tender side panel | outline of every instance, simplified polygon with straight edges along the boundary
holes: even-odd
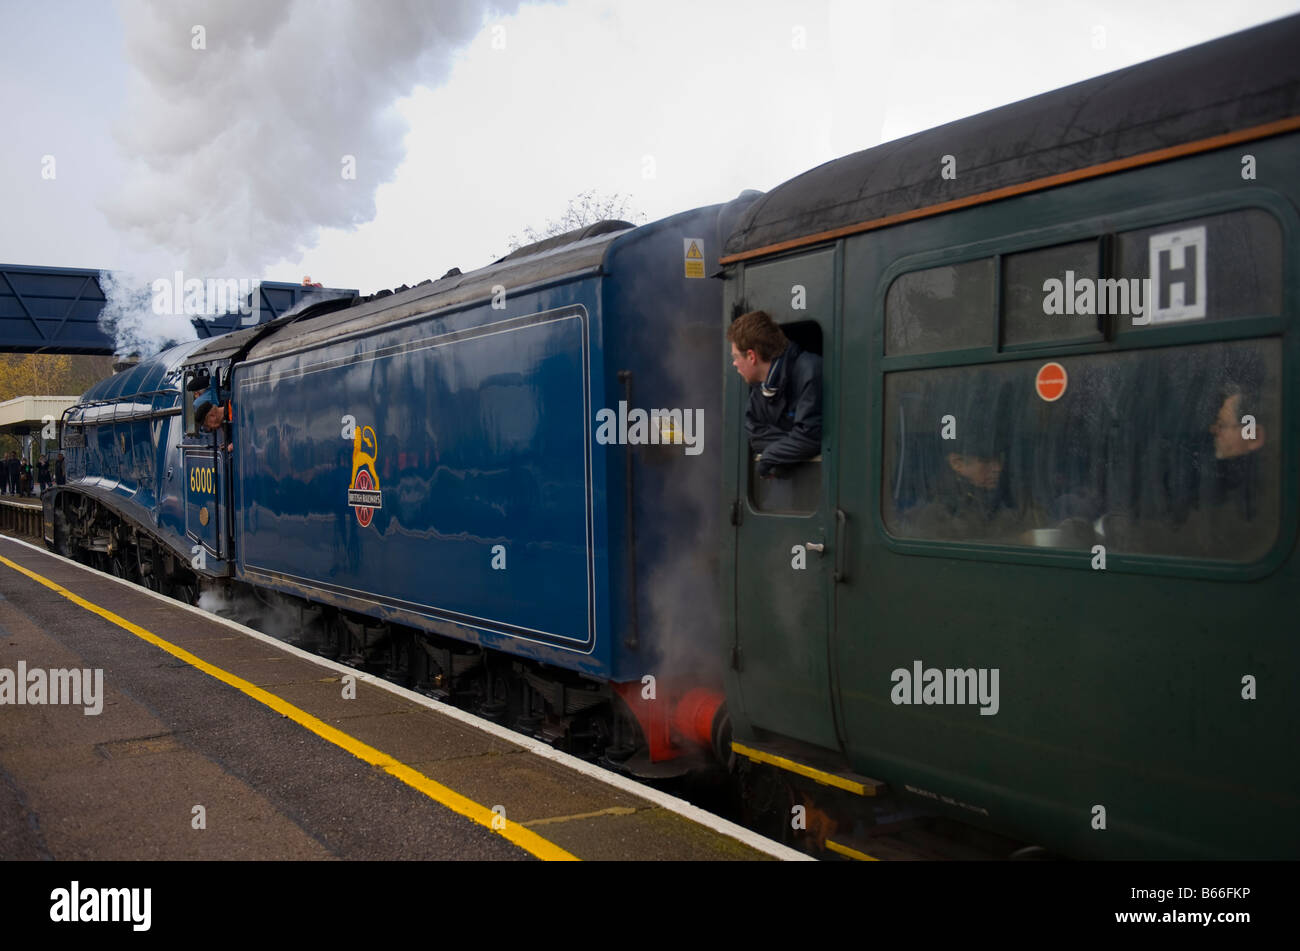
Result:
[[[236,464],[241,487],[238,543],[247,574],[336,592],[373,615],[382,603],[449,622],[483,640],[499,634],[588,654],[594,646],[588,393],[587,314],[582,307],[569,308],[453,331],[431,322],[254,366],[236,390]]]

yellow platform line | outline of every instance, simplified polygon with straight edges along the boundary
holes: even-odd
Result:
[[[836,787],[861,796],[875,796],[875,790],[868,788],[865,784],[777,755],[754,749],[733,740],[732,746],[733,751],[755,762],[771,765],[812,779],[821,784]]]
[[[834,841],[830,839],[826,839],[825,844],[828,849],[832,851],[858,861],[879,861],[879,860],[865,853]]]
[[[249,696],[365,762],[378,767],[447,808],[501,835],[509,841],[540,859],[578,861],[577,857],[518,823],[511,822],[487,808],[426,776],[389,755],[356,739],[275,695],[202,659],[106,609],[92,603],[56,583],[1,555],[0,562],[54,591],[74,603]]]

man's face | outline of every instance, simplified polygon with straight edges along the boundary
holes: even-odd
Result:
[[[222,408],[219,406],[213,406],[208,411],[204,418],[202,425],[203,431],[208,432],[214,431],[221,424],[223,416]]]
[[[731,348],[732,364],[745,381],[750,384],[763,382],[765,375],[758,367],[758,359],[756,351],[751,349],[741,353],[733,341]]]
[[[990,458],[950,453],[948,459],[951,468],[964,480],[980,488],[992,489],[997,487],[1003,468],[1002,458]]]
[[[1238,458],[1262,447],[1264,443],[1262,430],[1257,430],[1254,439],[1244,439],[1240,408],[1241,394],[1232,394],[1224,400],[1214,422],[1209,426],[1209,431],[1214,437],[1216,459]]]

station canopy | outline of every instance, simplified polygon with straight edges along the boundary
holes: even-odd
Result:
[[[74,405],[81,399],[76,395],[69,396],[53,395],[51,396],[22,396],[0,403],[0,435],[11,435],[15,436],[38,435],[43,426],[52,418],[56,423],[61,419],[65,410]]]

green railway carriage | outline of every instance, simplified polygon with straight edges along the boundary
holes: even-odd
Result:
[[[730,372],[725,394],[725,492],[733,526],[724,551],[729,704],[739,759],[783,767],[787,780],[835,798],[834,849],[873,833],[872,794],[1080,858],[1300,858],[1300,665],[1296,542],[1300,304],[1300,17],[1293,17],[833,161],[793,179],[756,201],[731,237],[723,261],[730,315],[765,308],[798,343],[823,355],[824,451],[781,484],[756,479],[743,428],[746,385]]]

